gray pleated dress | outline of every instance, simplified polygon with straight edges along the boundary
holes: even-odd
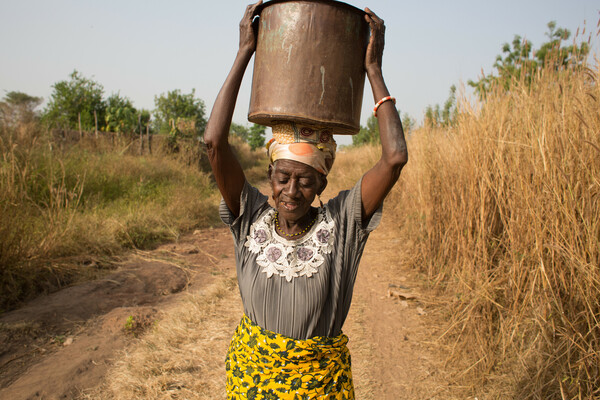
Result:
[[[349,310],[359,262],[370,232],[378,226],[382,211],[380,207],[369,221],[361,222],[361,180],[350,190],[341,192],[319,209],[318,219],[306,235],[298,240],[288,240],[279,236],[274,229],[275,210],[268,204],[266,197],[248,183],[244,186],[241,196],[240,214],[236,219],[222,200],[220,207],[220,217],[230,228],[234,240],[238,281],[245,314],[254,322],[263,328],[296,339],[307,339],[317,336],[333,337],[339,335]]]

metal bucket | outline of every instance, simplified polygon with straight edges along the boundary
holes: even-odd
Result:
[[[264,4],[260,16],[250,104],[248,116],[249,121],[271,127],[279,121],[292,121],[304,124],[332,128],[336,134],[357,134],[360,128],[360,118],[365,76],[364,59],[369,37],[369,29],[362,10],[341,2],[322,0],[275,0]]]

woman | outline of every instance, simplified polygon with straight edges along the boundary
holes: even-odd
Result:
[[[379,224],[383,200],[396,182],[407,159],[406,145],[399,116],[384,81],[381,69],[385,27],[383,21],[367,8],[365,18],[370,26],[371,34],[364,63],[375,101],[382,146],[382,157],[351,190],[342,192],[319,209],[311,205],[327,186],[327,176],[335,157],[335,143],[328,130],[287,123],[273,127],[274,139],[267,145],[270,162],[268,172],[275,208],[270,207],[265,196],[249,184],[228,143],[228,133],[242,77],[256,47],[256,17],[261,1],[248,7],[240,25],[240,45],[233,66],[215,102],[204,136],[212,169],[223,199],[220,210],[221,217],[230,227],[234,238],[238,279],[245,314],[233,337],[226,361],[228,398],[285,399],[323,398],[334,399],[353,399],[354,395],[346,337],[341,330],[349,309],[358,266],[368,235]]]

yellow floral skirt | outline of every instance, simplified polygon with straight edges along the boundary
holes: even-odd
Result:
[[[226,360],[227,382],[227,399],[271,400],[288,399],[298,400],[311,399],[337,399],[354,400],[354,393],[351,371],[351,363],[349,351],[346,345],[348,338],[344,334],[334,337],[316,337],[306,340],[298,340],[265,330],[244,316],[235,333],[230,345]]]

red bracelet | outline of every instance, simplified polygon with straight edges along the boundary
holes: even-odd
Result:
[[[376,104],[373,110],[373,116],[376,117],[377,117],[377,111],[378,109],[384,102],[389,101],[393,101],[394,104],[396,104],[396,98],[395,98],[391,96],[386,96],[376,103]]]

